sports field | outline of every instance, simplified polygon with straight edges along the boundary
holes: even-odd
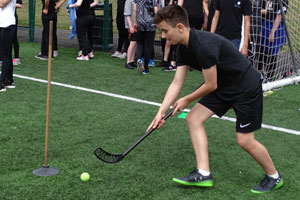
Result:
[[[92,151],[99,146],[112,153],[121,153],[142,136],[156,113],[167,88],[175,72],[163,72],[160,68],[152,67],[149,75],[141,75],[135,70],[127,70],[124,66],[124,60],[114,59],[108,54],[96,52],[93,60],[79,62],[75,60],[77,49],[59,48],[59,57],[52,62],[52,81],[49,144],[49,165],[60,170],[59,175],[51,177],[37,177],[32,174],[33,170],[42,167],[44,160],[44,151],[48,62],[33,58],[40,48],[40,44],[20,43],[20,52],[22,64],[14,68],[16,89],[9,89],[0,95],[0,199],[45,200],[70,199],[74,200],[85,199],[105,200],[116,199],[152,199],[157,200],[180,199],[238,199],[282,199],[287,200],[300,199],[300,167],[299,162],[300,124],[300,86],[288,86],[270,96],[264,98],[264,128],[258,131],[256,136],[268,149],[284,180],[284,187],[271,193],[260,195],[251,194],[250,189],[263,178],[263,172],[253,159],[237,145],[235,135],[235,123],[231,121],[234,116],[232,111],[226,114],[225,120],[214,118],[208,120],[206,124],[209,144],[210,163],[215,185],[210,189],[180,186],[171,181],[173,177],[186,175],[196,167],[193,151],[185,121],[177,116],[169,119],[163,128],[154,132],[122,161],[116,164],[107,164],[97,160]],[[204,79],[198,71],[188,72],[188,77],[181,95],[185,95],[197,87]],[[81,172],[88,172],[91,177],[89,181],[83,182],[79,179]]]

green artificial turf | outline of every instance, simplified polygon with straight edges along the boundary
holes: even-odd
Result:
[[[156,106],[56,85],[51,85],[50,122],[48,156],[49,165],[60,170],[59,175],[51,177],[37,177],[32,174],[33,170],[42,167],[44,159],[46,108],[47,84],[15,77],[16,89],[10,89],[0,95],[0,171],[0,199],[42,200],[47,199],[105,199],[152,199],[156,200],[181,199],[285,199],[296,199],[300,196],[299,136],[268,129],[257,130],[256,138],[266,146],[276,166],[281,173],[285,183],[284,187],[268,194],[254,195],[249,190],[260,182],[264,175],[259,165],[237,145],[235,134],[235,123],[213,118],[205,122],[209,143],[210,164],[214,179],[214,188],[180,187],[172,181],[173,177],[184,176],[194,169],[196,163],[185,120],[177,117],[170,118],[160,130],[155,131],[122,161],[116,164],[107,164],[97,160],[92,151],[99,146],[112,153],[121,153],[143,135],[158,110]],[[135,70],[129,70],[124,67],[125,60],[114,59],[108,54],[95,51],[95,58],[87,62],[76,62],[77,49],[59,48],[59,55],[52,63],[52,81],[65,84],[161,103],[168,86],[173,78],[174,72],[164,72],[159,68],[151,66],[149,75],[141,75]],[[300,115],[300,105],[299,86],[288,86],[281,90],[275,91],[274,95],[264,98],[264,114],[263,123],[274,126],[300,131],[299,119]],[[20,43],[21,64],[13,69],[15,74],[46,80],[48,72],[48,63],[34,58],[40,48],[38,44]],[[203,81],[203,77],[198,71],[189,72],[181,96],[189,93]],[[91,177],[89,181],[82,182],[79,175],[83,172],[88,172]],[[231,110],[226,116],[235,117]],[[187,108],[193,107],[194,103]]]

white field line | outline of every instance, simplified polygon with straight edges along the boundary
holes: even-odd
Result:
[[[93,93],[100,94],[116,98],[127,100],[145,104],[157,106],[161,106],[161,104],[159,103],[149,101],[131,97],[120,95],[102,91],[76,86],[51,81],[51,84],[67,88],[75,89],[79,90]],[[300,131],[289,129],[274,126],[270,125],[262,124],[262,128],[270,129],[273,130],[287,133],[296,135],[300,135]],[[48,83],[48,81],[31,77],[20,75],[14,74],[14,77],[17,77],[23,79],[35,81],[35,82]],[[234,118],[224,116],[220,118],[215,115],[213,117],[227,121],[236,122],[236,119]],[[184,112],[189,112],[190,110],[185,108]]]

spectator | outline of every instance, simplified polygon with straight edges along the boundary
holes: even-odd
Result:
[[[286,32],[284,26],[284,22],[282,16],[282,11],[277,0],[268,0],[263,2],[263,8],[262,12],[264,21],[262,25],[261,36],[261,50],[259,54],[259,70],[263,70],[265,73],[265,80],[269,80],[273,78],[276,67],[277,61],[277,55],[281,47],[283,47],[286,43]],[[288,4],[288,0],[281,0],[283,5],[283,12],[287,13]]]
[[[158,8],[158,4],[157,0],[134,0],[135,4],[134,6],[135,14],[135,24],[137,24],[138,36],[138,43],[140,43],[143,47],[142,51],[138,49],[137,53],[138,61],[137,59],[138,67],[138,71],[143,74],[148,74],[149,70],[148,66],[151,55],[153,48],[156,26],[153,22],[155,13],[157,12]],[[142,58],[144,53],[144,61],[143,63]]]
[[[53,48],[51,54],[54,58],[53,51],[56,49],[57,52],[57,36],[56,32],[57,26],[57,11],[61,5],[66,1],[64,0],[60,0],[62,1],[56,0],[42,0],[42,5],[43,3],[42,10],[42,17],[41,15],[43,27],[42,34],[41,48],[41,52],[37,55],[35,57],[42,60],[48,60],[49,39],[49,27],[50,21],[53,21]]]
[[[212,20],[214,16],[215,10],[215,0],[209,0],[210,4],[209,5],[209,12],[208,16],[207,29],[205,30],[210,31],[211,31],[211,26]]]
[[[13,65],[17,65],[21,64],[19,56],[19,45],[17,33],[18,21],[17,9],[20,8],[22,8],[22,0],[17,0],[16,3],[16,9],[15,14],[16,22],[16,26],[15,33],[13,41],[14,54]]]
[[[124,11],[125,21],[125,27],[128,29],[129,35],[128,39],[129,37],[130,44],[127,51],[127,61],[125,65],[126,68],[130,69],[134,69],[135,67],[135,63],[134,61],[137,43],[136,41],[137,39],[137,28],[138,27],[134,26],[134,1],[132,0],[126,0],[125,5]]]
[[[88,61],[89,59],[94,57],[91,44],[89,38],[89,34],[87,33],[91,33],[93,30],[93,26],[95,18],[95,16],[93,8],[98,4],[98,0],[77,0],[75,4],[70,4],[69,8],[77,8],[76,14],[77,16],[76,23],[77,35],[79,46],[82,52],[77,58],[78,61]]]
[[[249,36],[250,30],[250,16],[252,13],[252,9],[251,5],[250,0],[231,0],[227,1],[219,0],[215,0],[215,12],[212,23],[211,28],[211,32],[219,34],[230,40],[236,47],[238,49],[240,48],[242,27],[243,19],[244,17],[244,38],[243,45],[240,51],[245,56],[247,56]]]
[[[117,0],[117,12],[116,21],[118,32],[118,45],[117,49],[113,55],[111,56],[113,57],[117,57],[122,59],[126,58],[129,45],[129,41],[128,36],[129,35],[128,31],[125,26],[124,13],[124,8],[126,0]],[[122,52],[122,48],[124,46],[123,50]]]
[[[0,53],[2,61],[2,68],[0,78],[0,92],[5,92],[7,87],[8,88],[15,88],[14,82],[13,79],[13,74],[12,51],[12,44],[15,32],[16,26],[15,12],[16,6],[16,0],[0,0]]]
[[[262,24],[262,8],[263,4],[261,0],[250,0],[252,5],[252,14],[250,20],[250,38],[248,46],[248,58],[252,63],[253,66],[255,62],[255,55],[258,51],[259,53],[260,44],[259,46],[260,41],[260,37]]]

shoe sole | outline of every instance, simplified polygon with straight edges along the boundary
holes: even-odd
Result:
[[[142,61],[139,61],[137,64],[137,68],[139,73],[143,73],[144,69],[144,67]]]
[[[2,89],[1,88],[0,93],[2,92],[5,92],[6,90],[6,88]]]
[[[283,179],[279,182],[280,183],[276,185],[276,187],[271,190],[265,191],[259,191],[251,189],[251,192],[256,194],[260,194],[267,193],[273,191],[282,187],[284,183],[283,184]]]
[[[17,87],[14,86],[3,86],[8,89],[13,89]]]
[[[213,181],[211,180],[202,181],[198,182],[188,182],[180,180],[176,178],[173,178],[172,180],[177,183],[184,185],[191,186],[206,187],[212,187],[213,185]]]

